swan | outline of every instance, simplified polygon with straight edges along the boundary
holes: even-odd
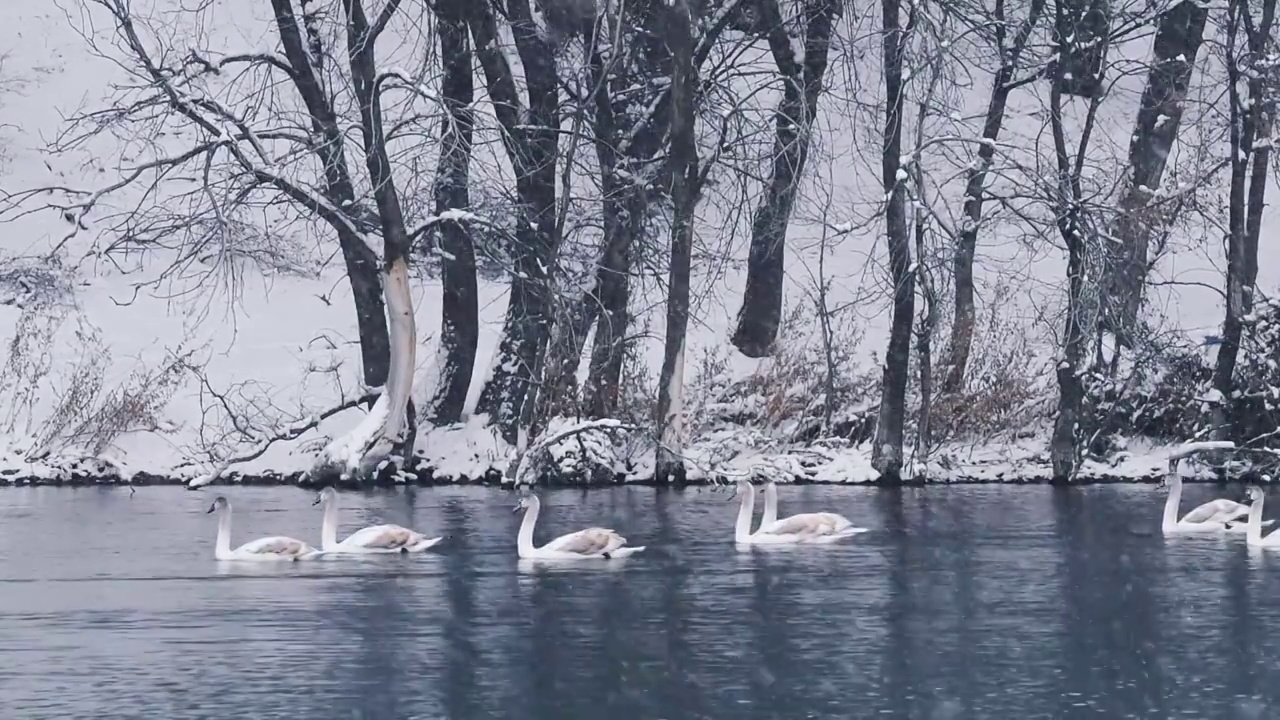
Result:
[[[837,531],[835,523],[827,519],[801,520],[791,524],[789,517],[781,523],[776,522],[770,527],[762,527],[753,534],[750,530],[754,508],[754,491],[750,483],[742,479],[737,485],[736,494],[741,496],[739,512],[735,524],[734,534],[735,542],[741,544],[814,544],[831,542],[852,535],[843,528]]]
[[[295,561],[316,556],[321,552],[302,541],[284,536],[276,536],[260,538],[246,543],[233,550],[230,546],[231,505],[225,497],[218,496],[208,509],[207,513],[219,512],[219,518],[215,549],[215,559],[221,561],[233,560],[242,561]]]
[[[843,537],[869,531],[865,528],[854,527],[848,519],[836,513],[825,512],[796,514],[779,521],[777,517],[778,500],[776,483],[770,481],[765,486],[764,493],[765,497],[763,514],[758,532],[783,533],[781,534],[799,532],[807,527],[825,532],[824,537],[839,535]],[[830,532],[825,531],[825,528],[831,528]]]
[[[1221,498],[1209,501],[1191,510],[1179,520],[1178,515],[1183,483],[1181,477],[1176,473],[1170,473],[1164,483],[1171,488],[1165,504],[1162,526],[1163,534],[1209,533],[1226,531],[1235,532],[1245,532],[1245,526],[1229,522],[1250,514],[1250,506],[1226,499]],[[1275,521],[1267,521],[1268,525]]]
[[[338,503],[337,492],[332,488],[325,488],[317,496],[312,505],[324,503],[321,537],[321,548],[326,553],[359,554],[412,553],[424,551],[441,541],[442,537],[429,538],[421,533],[393,524],[385,524],[366,527],[353,533],[340,543],[336,540],[338,523],[337,519]]]
[[[518,532],[517,543],[518,556],[522,559],[566,560],[589,559],[612,559],[623,558],[645,550],[644,546],[625,547],[627,540],[611,529],[592,527],[561,536],[540,547],[535,547],[533,543],[534,529],[540,509],[540,500],[536,495],[530,494],[521,499],[512,512],[526,511]]]
[[[1280,547],[1280,534],[1273,532],[1264,537],[1262,533],[1262,518],[1265,495],[1262,489],[1253,485],[1247,490],[1252,502],[1249,511],[1246,540],[1247,545],[1257,547]]]

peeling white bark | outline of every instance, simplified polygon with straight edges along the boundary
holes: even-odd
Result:
[[[343,478],[351,477],[361,471],[366,459],[385,456],[400,439],[407,425],[406,410],[412,391],[416,358],[416,329],[409,283],[407,261],[399,257],[383,274],[384,292],[388,318],[391,359],[387,385],[372,409],[354,429],[330,442],[320,456],[319,467],[343,467]]]

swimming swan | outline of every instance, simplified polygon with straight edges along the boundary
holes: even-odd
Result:
[[[215,550],[215,559],[221,561],[233,560],[240,561],[295,561],[313,557],[321,553],[303,541],[284,536],[276,536],[260,538],[244,544],[234,550],[230,549],[230,531],[232,507],[226,497],[218,496],[209,508],[207,513],[219,512],[219,518]]]
[[[816,544],[832,542],[850,536],[848,521],[844,520],[845,525],[840,525],[833,519],[819,517],[823,515],[839,516],[823,513],[816,519],[802,519],[792,523],[790,517],[770,526],[763,526],[753,534],[750,529],[754,507],[754,490],[749,482],[742,480],[737,483],[736,494],[741,496],[739,511],[735,525],[734,536],[735,542],[741,544]]]
[[[526,511],[519,530],[517,540],[518,557],[522,559],[575,560],[580,559],[610,559],[623,558],[645,550],[644,546],[625,547],[627,540],[611,529],[592,527],[558,537],[539,548],[533,545],[534,529],[540,509],[540,500],[536,495],[530,494],[522,498],[512,512]]]
[[[838,514],[826,512],[796,514],[779,521],[777,517],[778,500],[776,483],[768,482],[764,490],[765,497],[764,510],[758,532],[779,533],[783,534],[801,532],[808,527],[822,537],[837,535],[843,537],[869,531],[865,528],[854,527],[848,519]],[[826,528],[832,528],[829,533],[823,534]]]
[[[338,523],[337,519],[338,503],[337,492],[332,488],[325,488],[317,496],[312,505],[324,503],[321,537],[321,548],[326,553],[353,554],[415,553],[424,551],[440,542],[442,537],[429,538],[421,533],[391,523],[366,527],[353,533],[340,543],[336,541]]]
[[[1235,532],[1246,532],[1246,525],[1229,522],[1250,514],[1250,506],[1226,499],[1220,498],[1205,503],[1191,510],[1179,520],[1178,515],[1183,483],[1181,477],[1175,473],[1170,473],[1162,484],[1170,487],[1170,491],[1165,503],[1162,527],[1163,534],[1209,533],[1226,531]],[[1275,521],[1267,521],[1268,525]]]
[[[1264,537],[1262,533],[1262,518],[1265,495],[1262,489],[1256,486],[1252,486],[1247,490],[1252,502],[1249,511],[1246,540],[1247,545],[1257,547],[1280,547],[1280,533],[1273,532]]]

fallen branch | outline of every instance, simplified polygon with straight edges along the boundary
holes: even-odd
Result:
[[[309,431],[317,427],[325,420],[339,413],[376,400],[382,393],[374,392],[352,399],[295,423],[282,432],[260,440],[253,450],[245,454],[225,459],[212,471],[191,480],[187,484],[188,489],[197,489],[216,482],[232,465],[250,461],[259,458],[278,442],[294,440]]]

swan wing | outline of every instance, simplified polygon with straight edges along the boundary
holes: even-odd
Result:
[[[595,555],[610,552],[624,545],[627,541],[612,529],[592,527],[562,536],[547,543],[542,549],[551,551],[571,553],[583,555]]]
[[[398,525],[389,524],[363,528],[350,536],[342,543],[361,547],[374,549],[395,550],[415,545],[425,539],[421,534]]]
[[[830,513],[803,513],[780,519],[766,528],[762,528],[759,532],[774,535],[818,535],[834,533],[849,525],[848,521],[837,515]]]
[[[248,542],[236,549],[235,554],[256,555],[268,556],[272,555],[292,557],[298,557],[315,551],[304,542],[293,538],[282,536],[273,536],[258,539]]]
[[[1182,521],[1190,523],[1221,522],[1235,517],[1242,512],[1247,513],[1249,509],[1247,507],[1226,499],[1215,499],[1196,507],[1183,516]]]

